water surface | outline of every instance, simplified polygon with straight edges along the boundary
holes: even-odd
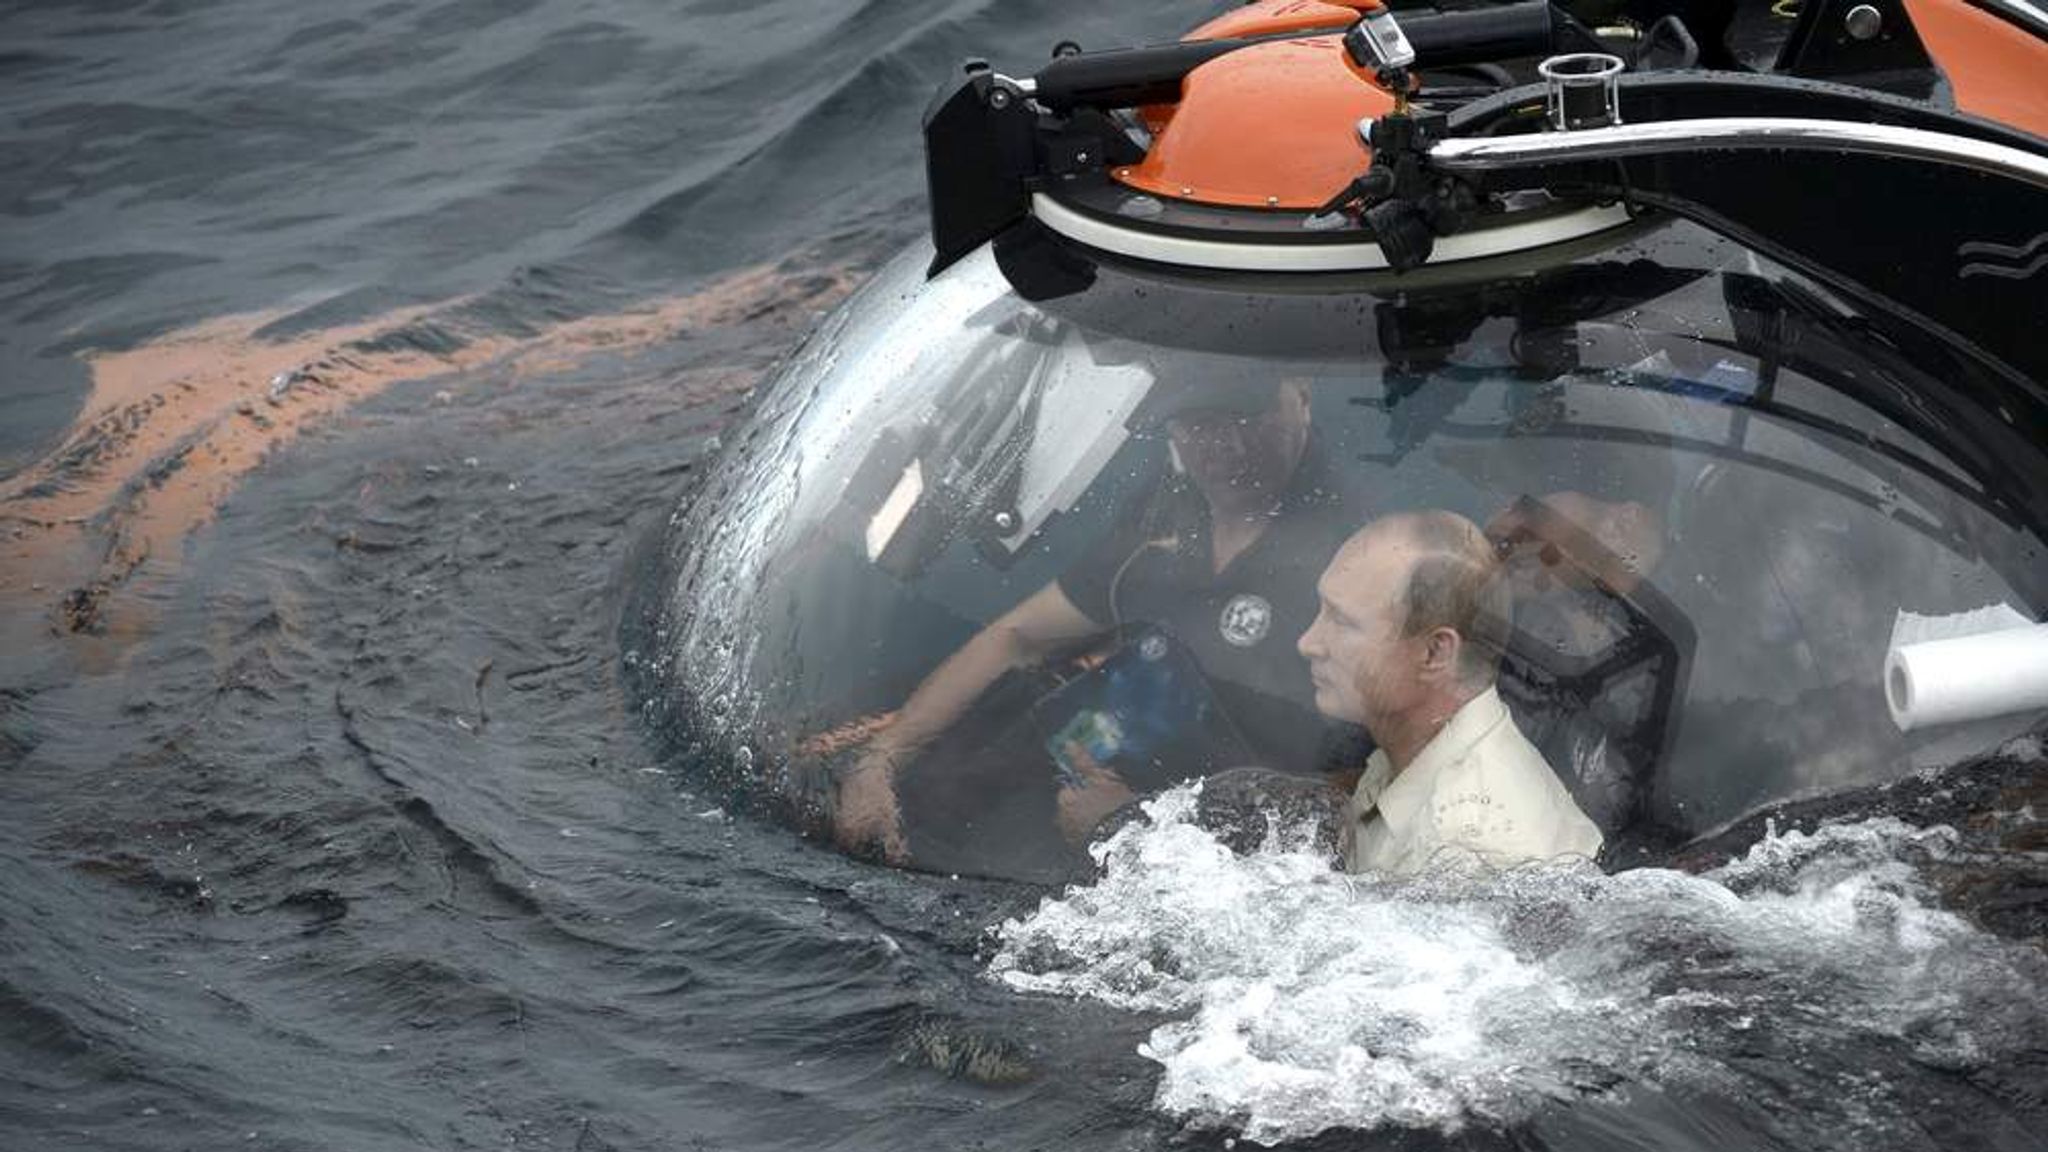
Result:
[[[637,724],[619,642],[665,524],[763,372],[921,222],[916,116],[936,80],[970,53],[1028,66],[1062,37],[1102,45],[1170,36],[1209,6],[1158,2],[1084,10],[1045,3],[344,3],[301,12],[240,0],[19,4],[0,16],[0,604],[0,1126],[17,1148],[1136,1148],[1288,1136],[1358,1147],[2037,1147],[2044,1098],[2037,954],[1946,910],[1920,856],[1991,852],[1989,892],[2026,912],[2028,871],[1994,850],[2019,817],[1956,841],[1916,828],[1998,805],[1852,824],[1871,842],[1752,884],[1737,874],[1570,883],[1546,893],[1361,894],[1283,851],[1235,862],[1173,822],[1125,842],[1107,879],[1076,894],[893,872],[850,861],[729,807]],[[1223,881],[1236,916],[1287,893],[1300,913],[1260,949],[1119,912],[1127,888],[1172,895],[1199,874]],[[1180,967],[1103,991],[1105,957],[1133,951]],[[1345,1064],[1332,1014],[1384,1049],[1380,1071]],[[1569,1000],[1606,983],[1625,1028]],[[1796,926],[1820,918],[1843,954],[1801,945]],[[1431,976],[1438,953],[1470,966],[1476,986]],[[1300,1092],[1244,1063],[1301,1068]],[[1526,1010],[1525,1048],[1495,1041]]]

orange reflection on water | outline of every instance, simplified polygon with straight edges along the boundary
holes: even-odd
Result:
[[[0,484],[0,600],[17,619],[31,614],[59,633],[103,638],[117,650],[147,629],[148,613],[138,601],[143,578],[174,575],[190,533],[210,522],[244,477],[303,430],[401,382],[442,378],[456,392],[484,377],[503,383],[572,371],[594,355],[629,356],[703,330],[754,324],[806,327],[813,314],[843,298],[860,276],[848,266],[793,268],[787,263],[744,268],[691,293],[649,301],[625,311],[558,322],[529,335],[494,334],[472,320],[467,300],[391,312],[358,323],[278,337],[265,334],[285,313],[270,311],[220,317],[163,335],[131,349],[88,353],[92,387],[78,419],[54,449]],[[731,389],[751,387],[755,373],[744,372]]]

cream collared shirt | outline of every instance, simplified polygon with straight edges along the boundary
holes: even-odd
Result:
[[[1434,865],[1456,866],[1476,861],[1494,869],[1565,856],[1594,857],[1602,844],[1602,834],[1578,807],[1536,748],[1523,736],[1493,687],[1460,708],[1405,769],[1396,776],[1384,751],[1374,751],[1347,807],[1344,854],[1348,871],[1409,875]]]

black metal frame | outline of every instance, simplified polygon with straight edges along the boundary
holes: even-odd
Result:
[[[1441,141],[1529,132],[1540,128],[1545,89],[1534,84],[1472,101],[1446,113],[1419,106],[1376,121],[1371,166],[1325,209],[1346,212],[1334,227],[1304,228],[1310,214],[1160,203],[1156,219],[1116,218],[1127,231],[1292,245],[1376,242],[1397,272],[1427,263],[1436,238],[1500,217],[1516,192],[1541,191],[1568,203],[1625,203],[1686,216],[1807,274],[1870,307],[1898,315],[1992,363],[2017,387],[2048,381],[2048,344],[2035,329],[2048,294],[2030,290],[2024,273],[1981,258],[2034,244],[2048,216],[2048,188],[1958,164],[1810,149],[1698,151],[1675,144],[1659,154],[1595,162],[1551,159],[1481,174],[1447,174],[1429,153]],[[1142,159],[1143,149],[1111,111],[1177,94],[1180,79],[1200,64],[1256,41],[1226,39],[1093,54],[1066,52],[1030,81],[1010,81],[976,61],[935,99],[925,120],[935,273],[984,243],[997,239],[1005,271],[1028,298],[1076,290],[1091,282],[1086,262],[1057,258],[1060,242],[1029,226],[1031,197],[1039,192],[1102,219],[1131,194],[1108,178],[1110,169]],[[1782,49],[1774,75],[1691,70],[1621,76],[1620,108],[1629,125],[1719,117],[1780,117],[1911,128],[2048,156],[2048,140],[1948,108],[1946,79],[1930,60],[1900,0],[1866,0],[1879,14],[1878,33],[1861,40],[1845,31],[1848,0],[1811,0]],[[1488,23],[1459,16],[1405,17],[1421,66],[1471,59],[1480,49],[1501,53],[1584,47],[1589,33],[1534,0],[1487,11]]]
[[[2048,296],[1971,268],[1975,256],[1991,246],[2025,243],[2048,222],[2048,187],[1959,165],[1817,150],[1706,151],[1676,148],[1659,155],[1593,162],[1546,162],[1460,179],[1484,198],[1528,190],[1659,208],[1690,218],[1803,272],[1862,303],[1908,319],[1996,363],[2017,386],[2048,383],[2048,344],[2036,330]],[[1917,101],[1839,84],[1786,77],[1699,72],[1622,77],[1621,108],[1628,123],[1734,117],[1828,120],[1916,129],[2048,157],[2048,143],[2028,133]],[[1543,104],[1543,88],[1531,85],[1473,103],[1446,118],[1443,138],[1495,135],[1520,129]]]

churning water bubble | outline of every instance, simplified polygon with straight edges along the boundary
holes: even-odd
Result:
[[[750,747],[746,745],[741,745],[734,750],[732,758],[734,767],[737,771],[744,774],[750,774],[754,765],[754,755]]]
[[[1403,881],[1335,873],[1318,852],[1288,850],[1285,837],[1238,857],[1195,823],[1197,789],[1184,786],[1146,804],[1145,816],[1091,849],[1101,874],[999,927],[989,974],[1010,987],[1177,1017],[1152,1030],[1140,1052],[1161,1067],[1154,1107],[1192,1127],[1232,1130],[1261,1144],[1310,1137],[1329,1129],[1422,1128],[1453,1134],[1470,1123],[1513,1124],[1550,1104],[1632,1083],[1762,1095],[1794,1126],[1832,1146],[1878,1146],[1891,1125],[1912,1126],[1913,1101],[1863,1062],[1937,1060],[1996,1067],[2047,1027],[2048,962],[2027,948],[1988,937],[1934,904],[1914,862],[1941,859],[1955,836],[1886,817],[1767,837],[1744,858],[1703,877],[1655,868],[1603,875],[1588,865],[1528,868],[1486,877],[1440,875]],[[1870,1089],[1846,1103],[1838,1083],[1851,1076]],[[1801,1054],[1786,1068],[1759,1059],[1771,1050]]]

